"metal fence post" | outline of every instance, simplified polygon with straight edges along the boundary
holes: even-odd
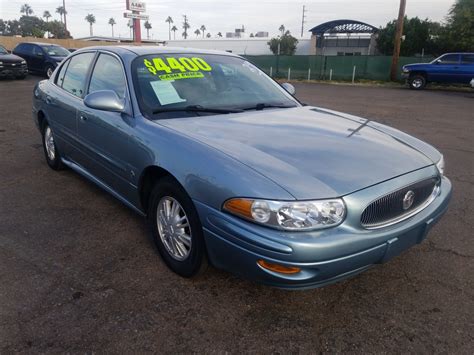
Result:
[[[292,80],[291,79],[291,68],[288,68],[288,81]]]
[[[329,80],[329,81],[333,81],[332,80],[333,69],[330,69]]]
[[[352,83],[353,85],[355,81],[356,66],[353,67]]]
[[[270,73],[269,76],[272,77],[273,75],[273,69],[271,65],[270,69]]]
[[[311,68],[308,68],[308,81],[310,81],[311,75]]]

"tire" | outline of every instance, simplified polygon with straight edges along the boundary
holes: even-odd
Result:
[[[172,177],[166,177],[159,180],[154,187],[151,193],[148,211],[148,220],[154,241],[163,260],[170,269],[182,277],[190,278],[204,272],[207,268],[207,260],[206,251],[202,228],[196,209],[191,199],[180,185]],[[168,213],[171,217],[167,219],[166,206],[170,207],[168,211],[172,212],[173,206],[176,206],[175,218],[173,218],[173,213]],[[181,218],[181,222],[177,221]]]
[[[45,76],[49,79],[52,75],[54,71],[55,68],[50,64],[49,64],[47,65],[46,66],[44,72]]]
[[[426,80],[425,76],[418,74],[411,76],[408,81],[410,89],[417,90],[421,90],[425,88],[426,84]]]
[[[46,161],[49,167],[56,171],[61,170],[64,168],[59,152],[55,143],[53,133],[48,123],[45,121],[42,128],[42,143]]]

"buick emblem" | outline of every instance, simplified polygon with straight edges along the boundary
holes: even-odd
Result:
[[[415,195],[413,191],[411,190],[409,190],[405,195],[402,202],[403,202],[403,208],[404,210],[408,210],[413,204]]]

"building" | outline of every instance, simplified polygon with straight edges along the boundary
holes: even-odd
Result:
[[[258,31],[257,33],[256,31],[255,37],[262,38],[268,38],[269,36],[269,32],[263,31]]]
[[[311,34],[312,32],[310,54],[323,55],[374,55],[376,52],[376,34],[378,30],[376,27],[362,22],[353,20],[342,19],[324,23],[310,29]]]

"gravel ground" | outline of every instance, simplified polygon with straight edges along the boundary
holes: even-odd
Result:
[[[454,183],[454,195],[449,211],[424,242],[391,261],[352,279],[325,288],[306,291],[285,291],[257,285],[212,268],[198,280],[182,279],[169,271],[160,259],[144,226],[144,221],[113,198],[73,172],[67,170],[57,173],[48,168],[43,157],[40,137],[31,120],[31,94],[38,77],[32,76],[23,81],[0,80],[0,353],[23,352],[233,352],[279,352],[472,353],[474,348],[474,244],[473,236],[474,158],[474,93],[431,90],[416,92],[398,88],[353,87],[346,85],[296,84],[297,96],[305,102],[374,119],[408,132],[436,146],[445,154],[448,175]]]

